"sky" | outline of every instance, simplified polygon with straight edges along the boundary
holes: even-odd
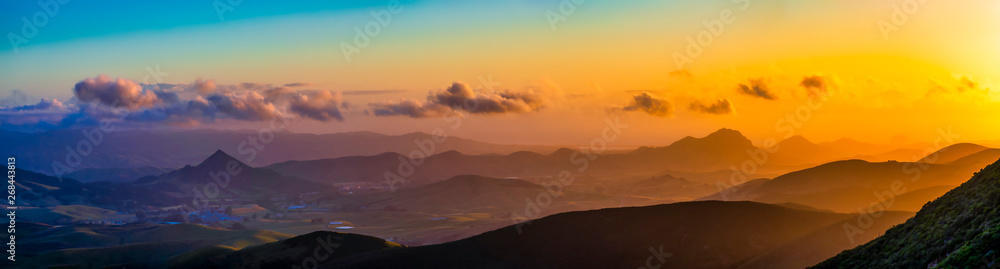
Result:
[[[591,142],[613,121],[627,126],[614,145],[665,145],[685,136],[703,136],[722,127],[739,130],[756,142],[800,134],[816,142],[844,138],[887,143],[930,142],[947,129],[968,141],[996,140],[1000,131],[1000,93],[990,89],[1000,80],[1000,2],[983,0],[945,1],[923,0],[834,1],[748,0],[674,1],[517,0],[497,1],[57,1],[6,1],[0,9],[0,28],[8,39],[0,49],[0,129],[31,132],[91,127],[110,120],[126,129],[265,129],[273,118],[295,119],[290,131],[316,133],[363,131],[398,134],[446,128],[450,135],[498,143],[575,145]]]

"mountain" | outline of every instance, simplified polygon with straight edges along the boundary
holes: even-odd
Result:
[[[770,180],[757,182],[753,187],[737,186],[699,199],[702,200],[745,200],[769,203],[779,203],[792,202],[814,207],[833,210],[839,212],[857,212],[858,208],[866,208],[883,200],[892,198],[889,207],[881,210],[916,211],[925,203],[963,182],[976,171],[1000,158],[1000,150],[984,150],[955,159],[959,155],[965,154],[972,151],[957,151],[955,155],[946,148],[925,158],[938,154],[955,160],[943,164],[912,162],[870,162],[859,160],[837,161],[782,175]],[[891,192],[892,187],[897,182],[903,187]]]
[[[623,183],[610,186],[609,191],[616,194],[640,196],[654,198],[664,198],[682,200],[692,200],[718,191],[717,187],[712,185],[690,181],[682,177],[677,177],[667,174],[666,175],[656,176],[641,179],[632,183]]]
[[[510,226],[461,240],[436,245],[395,249],[353,255],[319,267],[322,268],[597,268],[632,268],[662,264],[666,268],[734,268],[775,247],[783,245],[816,229],[842,221],[854,215],[795,209],[781,206],[748,202],[729,202],[707,201],[562,213],[535,220],[520,225]]]
[[[312,192],[332,191],[336,189],[332,186],[304,180],[294,177],[285,176],[271,170],[251,167],[220,150],[218,150],[195,167],[189,165],[177,170],[158,176],[149,176],[138,179],[129,185],[151,190],[168,193],[176,197],[191,199],[209,194],[211,185],[217,188],[218,197],[207,197],[208,199],[219,198],[231,198],[252,199],[276,197],[278,195],[295,195]]]
[[[451,150],[458,150],[470,154],[507,154],[519,151],[550,152],[556,147],[493,144],[449,136],[438,144],[433,135],[424,133],[413,133],[398,135],[388,135],[369,132],[353,132],[326,134],[293,133],[285,131],[274,132],[266,128],[259,130],[190,130],[177,131],[159,130],[117,130],[101,135],[85,135],[83,129],[57,130],[28,134],[0,130],[0,153],[4,156],[18,156],[18,167],[55,176],[52,163],[59,162],[67,166],[70,172],[91,168],[181,167],[198,161],[212,153],[211,149],[222,148],[229,152],[239,153],[239,158],[254,166],[267,165],[286,161],[372,155],[387,152],[409,153],[424,145],[434,154]],[[79,152],[68,152],[66,147],[75,148],[79,142],[94,145],[93,151],[76,166],[69,166],[67,160]]]
[[[877,238],[890,228],[901,223],[914,216],[914,212],[885,211],[887,212],[876,212],[871,216],[878,216],[872,218],[871,225],[855,234],[846,234],[843,227],[858,226],[859,222],[858,218],[850,218],[812,231],[807,234],[767,251],[741,265],[736,269],[776,269],[781,268],[796,269],[808,267],[836,255],[842,251],[853,248]]]
[[[743,136],[739,131],[723,128],[701,138],[696,138],[689,136],[681,139],[665,147],[642,147],[628,153],[599,160],[595,166],[603,165],[630,169],[655,167],[661,170],[670,169],[691,172],[704,172],[727,169],[732,165],[736,165],[748,159],[747,152],[757,149],[750,140]]]
[[[290,161],[263,167],[284,174],[323,183],[364,182],[384,183],[388,181],[385,173],[390,172],[399,176],[412,169],[411,175],[405,178],[408,184],[416,185],[434,182],[461,175],[473,174],[491,177],[540,177],[557,175],[560,171],[573,168],[568,158],[564,159],[553,155],[546,155],[530,152],[517,152],[506,155],[466,155],[457,151],[447,151],[421,159],[412,159],[401,154],[389,152],[371,156],[357,156],[306,161]]]
[[[104,181],[117,183],[130,182],[139,178],[147,176],[152,176],[166,173],[172,170],[158,167],[139,167],[135,168],[87,168],[74,171],[62,176],[72,178],[85,183]]]
[[[919,160],[919,162],[941,164],[948,163],[970,155],[976,153],[989,149],[988,147],[970,143],[960,143],[951,145],[941,149]]]
[[[534,199],[541,194],[552,194],[547,188],[538,184],[516,179],[502,179],[471,175],[453,177],[436,183],[401,189],[394,192],[388,192],[342,196],[323,202],[349,208],[365,207],[374,210],[380,210],[388,206],[407,211],[442,215],[468,213],[487,213],[496,215],[522,210],[526,205],[525,199]],[[613,196],[589,193],[581,193],[563,190],[547,207],[546,212],[562,212],[612,206],[618,205],[618,200]],[[559,191],[553,187],[552,191]]]
[[[341,258],[357,254],[388,249],[402,248],[402,245],[369,236],[355,234],[321,231],[315,232],[265,244],[248,247],[238,250],[213,246],[189,252],[173,257],[169,262],[171,268],[309,268],[315,264],[328,263]]]
[[[94,206],[104,208],[112,208],[122,210],[139,205],[166,206],[175,205],[182,202],[178,198],[156,190],[151,190],[130,184],[105,182],[83,183],[70,178],[58,178],[17,168],[15,172],[16,176],[15,184],[18,192],[18,203],[22,206],[46,207],[64,205],[77,205]]]
[[[303,161],[289,161],[264,167],[284,174],[323,183],[366,182],[386,183],[386,172],[400,174],[404,171],[414,170],[406,181],[416,184],[426,184],[460,175],[473,174],[491,177],[541,177],[557,175],[563,170],[582,171],[587,174],[605,177],[623,177],[661,175],[664,170],[683,172],[695,172],[714,173],[722,171],[721,175],[728,178],[730,166],[741,164],[750,159],[748,152],[759,150],[745,137],[736,130],[722,129],[702,138],[687,137],[665,147],[643,147],[630,152],[600,155],[594,155],[566,148],[561,148],[547,155],[524,151],[503,155],[470,155],[455,151],[447,151],[424,158],[412,159],[404,155],[390,152],[371,156],[359,156]],[[766,164],[760,169],[762,174],[774,169],[787,170],[788,166],[774,167]]]
[[[884,235],[859,247],[845,251],[834,257],[818,264],[811,268],[993,268],[1000,264],[1000,226],[1000,160],[977,172],[971,179],[921,208],[914,217],[901,224],[886,231]]]

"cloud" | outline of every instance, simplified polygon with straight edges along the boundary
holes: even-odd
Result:
[[[213,122],[218,116],[219,110],[205,98],[197,97],[196,99],[175,103],[168,105],[151,108],[129,114],[125,119],[127,120],[145,122],[161,122],[171,124],[195,125],[204,122]]]
[[[521,113],[538,111],[548,103],[548,99],[543,95],[530,90],[522,91],[515,91],[507,90],[497,93],[485,93],[473,91],[466,83],[456,82],[446,89],[430,93],[426,102],[409,101],[373,103],[369,104],[375,116],[392,116],[399,115],[413,117],[426,117],[439,115],[450,110],[459,110],[475,114],[488,114]]]
[[[401,100],[403,101],[394,102],[372,103],[368,105],[371,109],[370,113],[376,116],[399,116],[397,115],[408,116],[414,118],[419,118],[440,116],[452,110],[444,105],[430,104],[414,100]]]
[[[772,93],[768,87],[765,78],[761,78],[759,79],[751,79],[748,83],[744,84],[739,84],[737,88],[738,92],[748,95],[769,100],[776,100],[777,96]]]
[[[343,91],[342,94],[345,95],[374,95],[387,94],[398,93],[407,92],[407,90],[350,90],[348,91]]]
[[[644,92],[638,95],[633,96],[633,100],[627,105],[620,109],[624,111],[643,111],[653,116],[662,117],[669,117],[673,116],[674,109],[671,103],[667,100],[659,98]]]
[[[202,95],[207,95],[215,92],[218,88],[214,80],[204,80],[201,78],[197,78],[195,82],[190,85],[189,88]]]
[[[683,78],[689,78],[687,79],[693,78],[693,74],[688,71],[689,70],[684,69],[681,69],[677,70],[669,72],[669,75]]]
[[[931,80],[931,86],[925,96],[933,96],[931,95],[945,96],[949,95],[955,98],[972,98],[973,100],[982,99],[989,99],[991,92],[990,88],[983,87],[982,83],[964,75],[954,78],[954,80],[943,81]]]
[[[29,96],[22,91],[16,89],[10,91],[10,95],[1,99],[0,100],[0,107],[10,107],[26,105],[28,104]]]
[[[706,105],[698,101],[693,102],[689,106],[689,110],[710,114],[714,114],[718,115],[731,114],[734,112],[734,108],[731,102],[727,99],[720,99],[715,102]]]
[[[284,87],[301,87],[310,86],[314,85],[312,83],[304,82],[296,82],[294,83],[289,83],[284,85]]]
[[[12,107],[6,107],[0,108],[0,111],[6,111],[8,112],[13,111],[26,111],[49,110],[65,110],[67,107],[61,102],[55,99],[42,98],[39,103],[32,105],[27,105]]]
[[[220,112],[239,120],[256,121],[272,119],[281,116],[274,104],[267,102],[263,96],[257,92],[249,91],[250,92],[218,94],[207,97],[206,100]]]
[[[95,101],[108,106],[117,107],[125,107],[131,110],[135,110],[142,107],[149,107],[161,102],[155,93],[145,90],[137,83],[133,81],[119,78],[114,80],[105,75],[99,75],[98,77],[85,79],[77,83],[74,87],[74,94],[80,101],[87,102],[91,102]]]
[[[289,101],[289,111],[303,117],[323,121],[327,121],[334,120],[343,121],[344,119],[341,113],[340,109],[342,105],[342,99],[340,95],[331,91],[317,91],[310,94],[301,94],[297,96]]]
[[[829,77],[817,75],[804,76],[799,85],[808,90],[811,97],[820,94],[826,95],[829,89],[835,86],[834,80]]]

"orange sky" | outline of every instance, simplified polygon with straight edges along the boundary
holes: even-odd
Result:
[[[492,78],[498,90],[529,91],[546,99],[540,110],[472,115],[453,135],[494,142],[541,144],[581,144],[600,134],[607,117],[619,117],[630,126],[618,145],[663,145],[687,135],[701,136],[724,126],[739,130],[757,142],[767,138],[783,138],[789,129],[781,120],[808,107],[809,117],[794,131],[818,142],[845,137],[878,142],[900,142],[900,134],[915,142],[933,140],[938,129],[951,128],[968,141],[995,140],[1000,129],[995,123],[1000,117],[1000,94],[990,89],[1000,77],[1000,2],[981,0],[955,1],[871,1],[716,1],[683,3],[676,1],[643,1],[624,3],[583,2],[553,29],[546,12],[559,10],[559,3],[516,1],[490,4],[425,2],[406,5],[371,43],[347,63],[340,45],[355,38],[353,28],[370,21],[369,12],[380,7],[266,16],[206,24],[95,36],[42,44],[0,55],[0,91],[19,89],[35,96],[69,100],[73,83],[100,74],[141,82],[148,73],[145,67],[157,65],[170,74],[162,82],[188,84],[198,78],[213,79],[219,84],[308,82],[306,89],[330,90],[344,93],[344,121],[302,121],[292,129],[303,132],[331,132],[365,130],[387,133],[426,132],[448,124],[439,117],[373,116],[369,104],[426,99],[429,92],[439,92],[458,80],[482,91],[481,78]],[[660,117],[629,107],[643,92],[672,106],[671,116]],[[819,107],[809,107],[810,90],[801,83],[807,76],[821,80],[831,96]],[[222,119],[196,128],[259,128],[267,123]],[[768,99],[741,93],[740,84],[749,85],[758,80],[774,98]],[[696,57],[686,53],[694,39],[711,38]],[[691,60],[678,69],[678,53]],[[363,95],[345,93],[375,90],[387,92]],[[711,107],[724,101],[727,107]]]

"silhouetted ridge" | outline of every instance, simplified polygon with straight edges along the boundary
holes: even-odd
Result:
[[[997,265],[1000,248],[1000,160],[976,173],[971,179],[937,199],[925,205],[915,216],[904,223],[886,231],[884,235],[866,244],[844,252],[815,266],[814,268],[992,268]]]

